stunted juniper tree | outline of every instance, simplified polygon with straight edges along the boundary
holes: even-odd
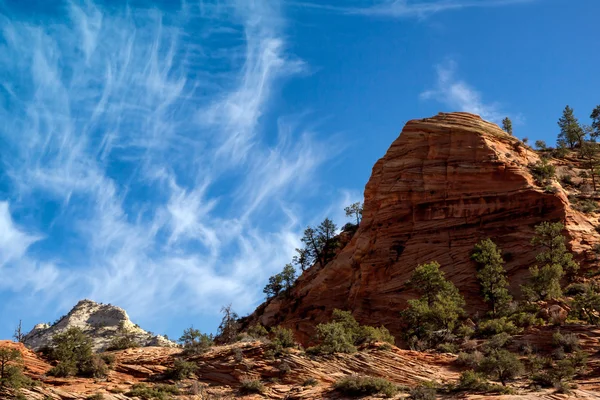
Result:
[[[562,117],[558,121],[558,125],[560,129],[557,142],[558,145],[566,145],[572,150],[576,147],[580,146],[583,142],[585,134],[577,119],[574,115],[573,109],[567,105],[564,110]]]
[[[512,136],[513,133],[512,122],[510,118],[508,117],[507,117],[502,120],[502,129]]]
[[[239,317],[237,313],[233,310],[231,304],[221,307],[221,312],[223,316],[222,320],[218,328],[217,337],[219,342],[226,344],[235,342],[235,340],[239,332],[240,327],[238,321]]]
[[[353,218],[356,220],[356,225],[359,225],[361,221],[362,217],[363,209],[363,204],[360,202],[356,202],[347,207],[344,208],[345,214],[346,212],[346,217]]]
[[[506,271],[503,265],[505,263],[500,250],[494,242],[488,238],[476,244],[471,258],[480,266],[477,275],[485,301],[489,303],[492,309],[492,314],[495,318],[500,310],[506,309],[512,298],[508,290],[508,280],[506,276]]]
[[[14,338],[16,342],[21,342],[23,341],[24,335],[22,332],[22,322],[20,319],[17,327],[14,332],[13,337]]]

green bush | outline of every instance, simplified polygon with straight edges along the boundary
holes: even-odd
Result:
[[[19,350],[5,347],[0,347],[0,387],[9,387],[14,389],[18,389],[31,386],[33,382],[22,373],[22,357]]]
[[[104,395],[101,393],[97,393],[93,395],[87,397],[86,400],[104,400]]]
[[[520,330],[515,324],[506,317],[502,317],[481,322],[478,327],[478,332],[480,335],[485,337],[499,334],[504,333],[511,335],[517,334]]]
[[[536,326],[543,325],[544,323],[543,319],[536,317],[536,315],[532,313],[526,312],[517,312],[509,316],[508,320],[512,323],[519,328],[526,328],[532,326]]]
[[[444,353],[450,353],[454,354],[458,353],[459,349],[459,345],[452,343],[440,343],[436,348],[439,352]]]
[[[393,397],[398,391],[396,385],[383,378],[360,376],[351,376],[349,377],[345,377],[334,383],[334,388],[341,393],[347,396],[362,396],[378,394],[382,394],[388,397]]]
[[[352,334],[346,330],[343,324],[338,322],[331,322],[333,323],[319,324],[316,329],[317,333],[317,338],[320,343],[316,346],[312,347],[307,350],[309,353],[316,354],[350,353],[353,353],[357,351]]]
[[[311,386],[316,386],[318,385],[318,381],[314,378],[312,377],[308,377],[302,384],[302,386],[306,387]]]
[[[200,354],[205,352],[214,345],[214,340],[212,335],[203,334],[198,330],[192,327],[185,329],[183,334],[178,341],[183,345],[185,354]]]
[[[279,349],[292,348],[296,346],[295,338],[294,337],[293,332],[289,329],[278,326],[272,329],[272,344],[275,348]]]
[[[242,384],[240,390],[243,394],[263,393],[265,391],[265,387],[263,383],[259,380],[257,379],[253,379],[255,380],[246,380],[242,381]]]
[[[134,384],[129,392],[125,393],[126,396],[131,397],[137,397],[143,400],[149,400],[153,399],[160,400],[167,400],[174,395],[178,395],[180,393],[178,388],[174,385],[158,385],[151,387],[142,383]]]
[[[510,335],[504,332],[492,336],[485,344],[484,347],[485,351],[489,352],[493,350],[497,350],[502,348],[506,346],[512,339]]]
[[[116,361],[116,358],[114,354],[110,354],[104,353],[105,354],[100,354],[99,356],[109,369],[113,369],[114,365]]]
[[[266,338],[270,335],[269,334],[266,328],[260,324],[257,323],[249,327],[247,331],[247,334],[251,337],[258,340],[258,339],[262,339]]]
[[[505,387],[488,382],[485,376],[472,370],[468,370],[461,373],[458,384],[454,387],[454,391],[482,392],[489,393],[506,393],[507,391]]]
[[[91,338],[84,333],[80,328],[72,327],[62,333],[54,335],[50,352],[50,358],[59,363],[48,372],[49,375],[64,377],[78,375],[97,378],[105,377],[108,373],[108,368],[105,362],[100,356],[93,354]]]
[[[122,350],[140,347],[140,345],[135,339],[135,338],[130,335],[122,335],[116,337],[112,339],[108,346],[107,351]]]
[[[409,390],[410,398],[414,400],[436,400],[437,389],[435,384],[431,382],[425,382]]]
[[[579,338],[577,335],[570,333],[564,335],[559,331],[553,333],[553,345],[557,347],[561,348],[567,353],[571,353],[576,351],[580,349],[579,342]]]
[[[388,329],[383,326],[377,328],[370,326],[361,326],[359,330],[358,336],[356,340],[357,343],[366,343],[385,342],[391,344],[395,344],[395,338],[391,334]]]
[[[480,351],[475,351],[471,353],[460,352],[455,362],[459,365],[468,367],[472,369],[477,369],[484,358],[484,356]]]
[[[487,375],[500,381],[504,386],[507,381],[511,380],[520,375],[523,371],[523,366],[516,355],[506,350],[501,349],[493,351],[483,359],[479,366],[479,370]]]
[[[173,366],[167,370],[165,375],[170,379],[177,380],[187,379],[188,378],[197,371],[198,367],[195,363],[186,361],[182,359],[176,359]]]
[[[530,171],[536,182],[540,186],[544,186],[549,184],[551,180],[555,177],[555,167],[551,164],[549,164],[547,159],[543,158],[542,157],[541,161],[536,163],[529,166]]]

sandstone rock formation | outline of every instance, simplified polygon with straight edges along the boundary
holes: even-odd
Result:
[[[324,269],[315,264],[300,277],[290,296],[281,296],[261,306],[247,321],[257,321],[267,326],[282,324],[295,330],[298,339],[305,343],[309,341],[315,325],[328,319],[334,308],[350,310],[361,324],[384,325],[398,337],[402,330],[398,313],[416,293],[405,285],[416,265],[434,260],[439,262],[447,277],[455,283],[467,300],[467,310],[472,313],[485,310],[486,306],[481,299],[474,265],[470,260],[471,251],[478,240],[492,238],[503,251],[513,294],[518,297],[520,293],[519,287],[529,275],[528,268],[535,263],[535,252],[530,243],[534,226],[544,221],[561,221],[565,223],[569,246],[586,268],[596,267],[596,256],[591,248],[600,241],[600,237],[594,228],[596,220],[574,209],[568,198],[570,193],[555,180],[551,188],[537,186],[528,167],[540,160],[538,154],[519,140],[475,115],[464,113],[451,113],[409,122],[384,156],[375,165],[365,189],[363,219],[355,236]]]
[[[125,331],[141,346],[153,346],[176,347],[177,344],[168,340],[163,336],[147,332],[131,322],[125,310],[112,305],[99,303],[89,300],[82,300],[68,313],[52,325],[46,324],[37,324],[24,338],[23,343],[30,348],[36,350],[51,344],[52,338],[55,334],[63,332],[71,327],[79,327],[92,338],[95,352],[106,349],[112,339],[116,337],[120,332]]]

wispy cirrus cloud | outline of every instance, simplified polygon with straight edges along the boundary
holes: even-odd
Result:
[[[320,3],[304,2],[291,2],[296,6],[326,10],[352,15],[361,15],[379,17],[402,18],[423,18],[441,12],[471,8],[498,7],[534,2],[538,0],[377,0],[373,1],[355,0],[345,3],[343,6],[336,3],[318,2]]]
[[[61,19],[16,11],[0,16],[0,72],[4,78],[0,91],[0,140],[8,146],[1,158],[6,201],[0,204],[0,249],[9,249],[0,263],[0,273],[21,271],[44,296],[46,306],[34,310],[38,313],[71,307],[81,296],[118,304],[142,321],[161,315],[165,326],[172,325],[178,309],[194,315],[211,315],[229,301],[241,312],[249,311],[262,297],[260,289],[268,276],[289,262],[301,231],[303,187],[315,185],[314,173],[331,155],[309,130],[283,123],[269,130],[263,122],[273,95],[283,80],[303,71],[304,63],[288,51],[283,31],[285,24],[278,1],[245,1],[190,2],[170,11],[140,7],[107,7],[88,1],[61,2]],[[26,297],[24,279],[5,279],[0,286],[0,299],[10,291]],[[19,229],[7,205],[17,205],[28,214],[27,226]]]
[[[505,117],[497,104],[484,102],[481,93],[466,82],[456,77],[457,63],[451,60],[445,62],[436,66],[437,80],[435,87],[422,92],[419,97],[423,100],[433,100],[443,104],[452,109],[451,111],[463,111],[473,113],[479,115],[484,119],[498,123]]]

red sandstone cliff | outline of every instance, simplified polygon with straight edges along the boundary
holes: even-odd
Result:
[[[451,113],[409,122],[384,156],[375,165],[365,191],[363,220],[353,238],[325,268],[314,266],[302,275],[289,298],[279,297],[261,306],[249,319],[270,326],[281,324],[295,329],[298,339],[307,342],[316,324],[327,320],[334,308],[350,310],[361,324],[384,325],[398,337],[401,329],[398,313],[415,294],[405,284],[417,264],[437,260],[448,278],[456,284],[466,298],[468,311],[473,312],[486,309],[480,298],[474,265],[470,260],[470,252],[480,239],[492,238],[503,251],[513,294],[519,295],[519,286],[528,277],[528,268],[534,263],[535,253],[530,244],[534,226],[540,222],[562,220],[565,224],[570,247],[587,268],[595,264],[592,246],[600,241],[600,237],[594,228],[593,219],[573,209],[569,203],[568,194],[557,181],[552,182],[557,193],[548,193],[536,184],[527,166],[540,160],[537,153],[493,124],[467,113]]]

